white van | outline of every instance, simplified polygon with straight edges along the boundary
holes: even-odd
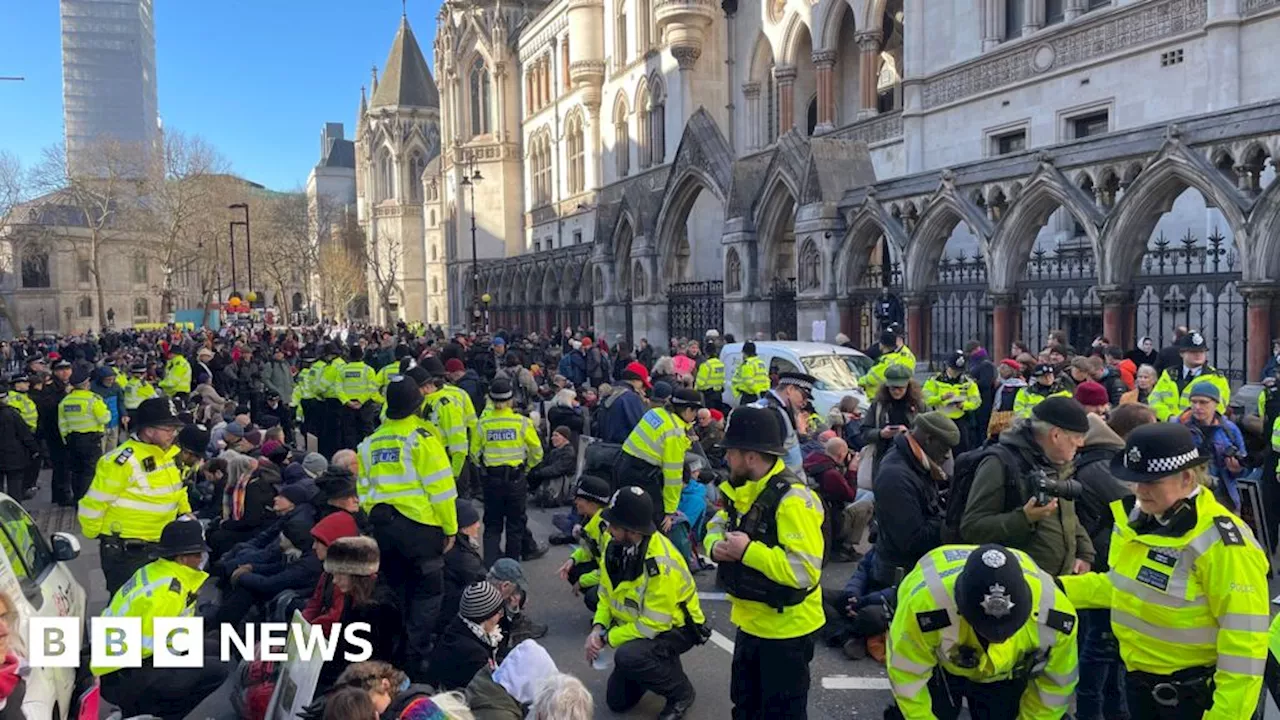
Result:
[[[30,617],[74,617],[84,619],[86,615],[86,593],[65,562],[75,559],[80,553],[80,542],[73,534],[58,532],[46,539],[31,516],[15,501],[7,495],[0,493],[0,560],[0,586],[15,602],[18,620],[10,626],[14,633],[10,638],[10,650],[22,657],[28,657]],[[22,710],[28,720],[66,720],[74,717],[73,699],[78,668],[31,668]]]
[[[868,400],[859,383],[860,379],[869,371],[873,364],[872,360],[864,354],[851,348],[825,343],[793,341],[760,341],[755,343],[757,355],[773,375],[783,372],[802,372],[815,376],[818,381],[813,394],[814,409],[822,418],[846,396],[851,395],[858,399],[861,408],[867,408]],[[719,354],[726,367],[724,401],[731,407],[737,406],[737,398],[731,388],[733,374],[742,361],[742,342],[725,345]]]

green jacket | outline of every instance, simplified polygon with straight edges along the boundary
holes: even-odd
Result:
[[[1073,563],[1078,558],[1093,564],[1095,552],[1087,532],[1077,516],[1074,501],[1058,498],[1058,511],[1043,521],[1031,523],[1022,508],[1034,492],[1026,473],[1021,473],[1018,504],[1012,508],[1006,507],[1005,467],[998,457],[984,458],[976,470],[960,528],[961,541],[970,544],[998,543],[1022,550],[1032,557],[1038,566],[1054,576],[1071,574]],[[1074,470],[1071,463],[1058,467],[1053,466],[1034,442],[1028,423],[1018,423],[1001,434],[998,441],[1020,455],[1024,466],[1042,468],[1050,479],[1062,479],[1070,476]]]
[[[518,701],[514,698],[500,685],[492,677],[493,670],[486,667],[479,670],[467,686],[465,692],[469,707],[476,720],[524,720],[525,714]]]

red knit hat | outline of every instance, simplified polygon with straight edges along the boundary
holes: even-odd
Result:
[[[1087,381],[1078,385],[1074,392],[1075,399],[1082,405],[1089,407],[1097,407],[1109,404],[1109,396],[1105,388],[1099,383],[1092,381]]]
[[[311,530],[311,536],[327,545],[331,545],[335,540],[345,537],[352,537],[359,534],[357,523],[351,513],[344,510],[338,510],[320,520]]]
[[[1022,372],[1022,365],[1012,358],[1006,358],[1000,361],[1001,365],[1007,366],[1016,371],[1020,373]]]
[[[445,364],[445,368],[446,372],[461,372],[465,371],[465,367],[462,361],[456,358],[450,358]]]
[[[622,374],[623,379],[637,379],[647,388],[652,388],[647,368],[637,361],[633,361],[626,366]]]

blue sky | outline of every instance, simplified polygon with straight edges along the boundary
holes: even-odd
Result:
[[[159,108],[165,127],[204,137],[227,157],[236,173],[279,191],[301,187],[319,156],[319,134],[326,121],[344,122],[348,139],[353,134],[361,84],[369,85],[371,65],[384,63],[401,15],[400,0],[155,0]],[[62,123],[59,4],[56,0],[0,0],[0,76],[24,76],[25,82],[0,82],[0,148],[17,154],[26,165],[37,162],[43,147],[62,142]],[[431,63],[438,0],[408,0],[408,17],[425,55]]]

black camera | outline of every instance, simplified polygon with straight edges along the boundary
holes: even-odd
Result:
[[[1079,499],[1083,493],[1083,487],[1081,483],[1073,479],[1061,479],[1051,478],[1042,470],[1035,470],[1031,477],[1037,505],[1043,506],[1048,504],[1053,498],[1060,498],[1073,501]]]

